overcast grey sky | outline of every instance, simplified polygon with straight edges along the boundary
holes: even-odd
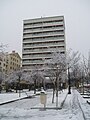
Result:
[[[25,19],[29,19],[41,17],[55,16],[59,15],[58,16],[64,15],[65,19],[66,37],[66,45],[67,49],[71,48],[75,51],[79,51],[85,55],[87,55],[89,50],[90,50],[90,0],[0,0],[0,43],[7,44],[8,44],[8,51],[10,52],[13,50],[17,51],[21,56],[22,50],[22,45],[23,27],[23,20]]]

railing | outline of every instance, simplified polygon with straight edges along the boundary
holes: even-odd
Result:
[[[50,26],[63,25],[65,23],[61,22],[52,22],[48,23],[44,23],[34,24],[30,24],[24,25],[24,28],[34,28],[39,27],[44,28],[42,27],[48,26],[46,27]]]
[[[38,29],[39,28],[30,30],[28,29],[24,29],[24,33],[23,31],[24,34],[29,33],[34,33],[32,34],[42,32],[46,32],[53,31],[51,32],[59,30],[64,30],[64,27],[55,27],[51,28],[47,28],[49,29],[45,28],[42,30],[42,28]]]

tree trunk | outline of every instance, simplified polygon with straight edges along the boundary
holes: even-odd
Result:
[[[28,88],[29,86],[29,92],[31,90],[31,86],[29,84]]]
[[[56,79],[56,109],[58,106],[58,96],[59,84],[59,80],[57,76]]]
[[[84,93],[84,81],[82,87],[83,85],[83,95]]]
[[[2,87],[0,84],[0,92],[1,94]]]
[[[58,106],[58,89],[56,89],[56,109]]]
[[[55,92],[55,88],[53,88],[53,92],[52,103],[54,103],[54,98]]]
[[[34,94],[36,94],[36,79],[34,82]]]

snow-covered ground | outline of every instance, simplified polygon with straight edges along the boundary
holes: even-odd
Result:
[[[21,100],[11,103],[3,105],[0,106],[0,120],[90,120],[90,105],[88,104],[87,103],[85,99],[76,91],[78,90],[73,89],[72,92],[72,94],[67,95],[67,97],[63,106],[62,109],[58,110],[54,109],[48,109],[44,110],[38,109],[30,109],[32,108],[39,107],[43,107],[42,103],[41,105],[40,102],[40,96],[34,96],[36,97]],[[53,104],[51,103],[52,99],[52,95],[51,91],[48,91],[47,94],[47,107],[55,107],[55,103]],[[67,93],[67,90],[64,91],[60,93],[59,94],[59,103],[58,105],[60,106],[62,101],[63,101]],[[0,99],[2,99],[2,96],[0,96]]]
[[[0,96],[0,104],[3,103],[11,101],[20,99],[26,97],[27,97],[27,95],[30,96],[28,95],[33,95],[33,91],[29,91],[31,92],[27,91],[27,92],[25,91],[21,93],[20,92],[20,96],[19,98],[19,93],[12,93],[14,92],[8,93],[1,93]],[[26,93],[27,93],[28,94],[26,94]]]

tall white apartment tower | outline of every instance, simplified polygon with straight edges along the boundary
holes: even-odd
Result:
[[[28,19],[23,21],[23,35],[22,52],[22,68],[25,69],[31,70],[33,69],[35,65],[40,66],[42,66],[44,64],[44,60],[46,59],[50,59],[51,55],[52,52],[56,51],[57,48],[61,53],[65,53],[66,52],[65,35],[65,31],[64,16],[54,16],[52,17],[44,17],[33,19]]]

